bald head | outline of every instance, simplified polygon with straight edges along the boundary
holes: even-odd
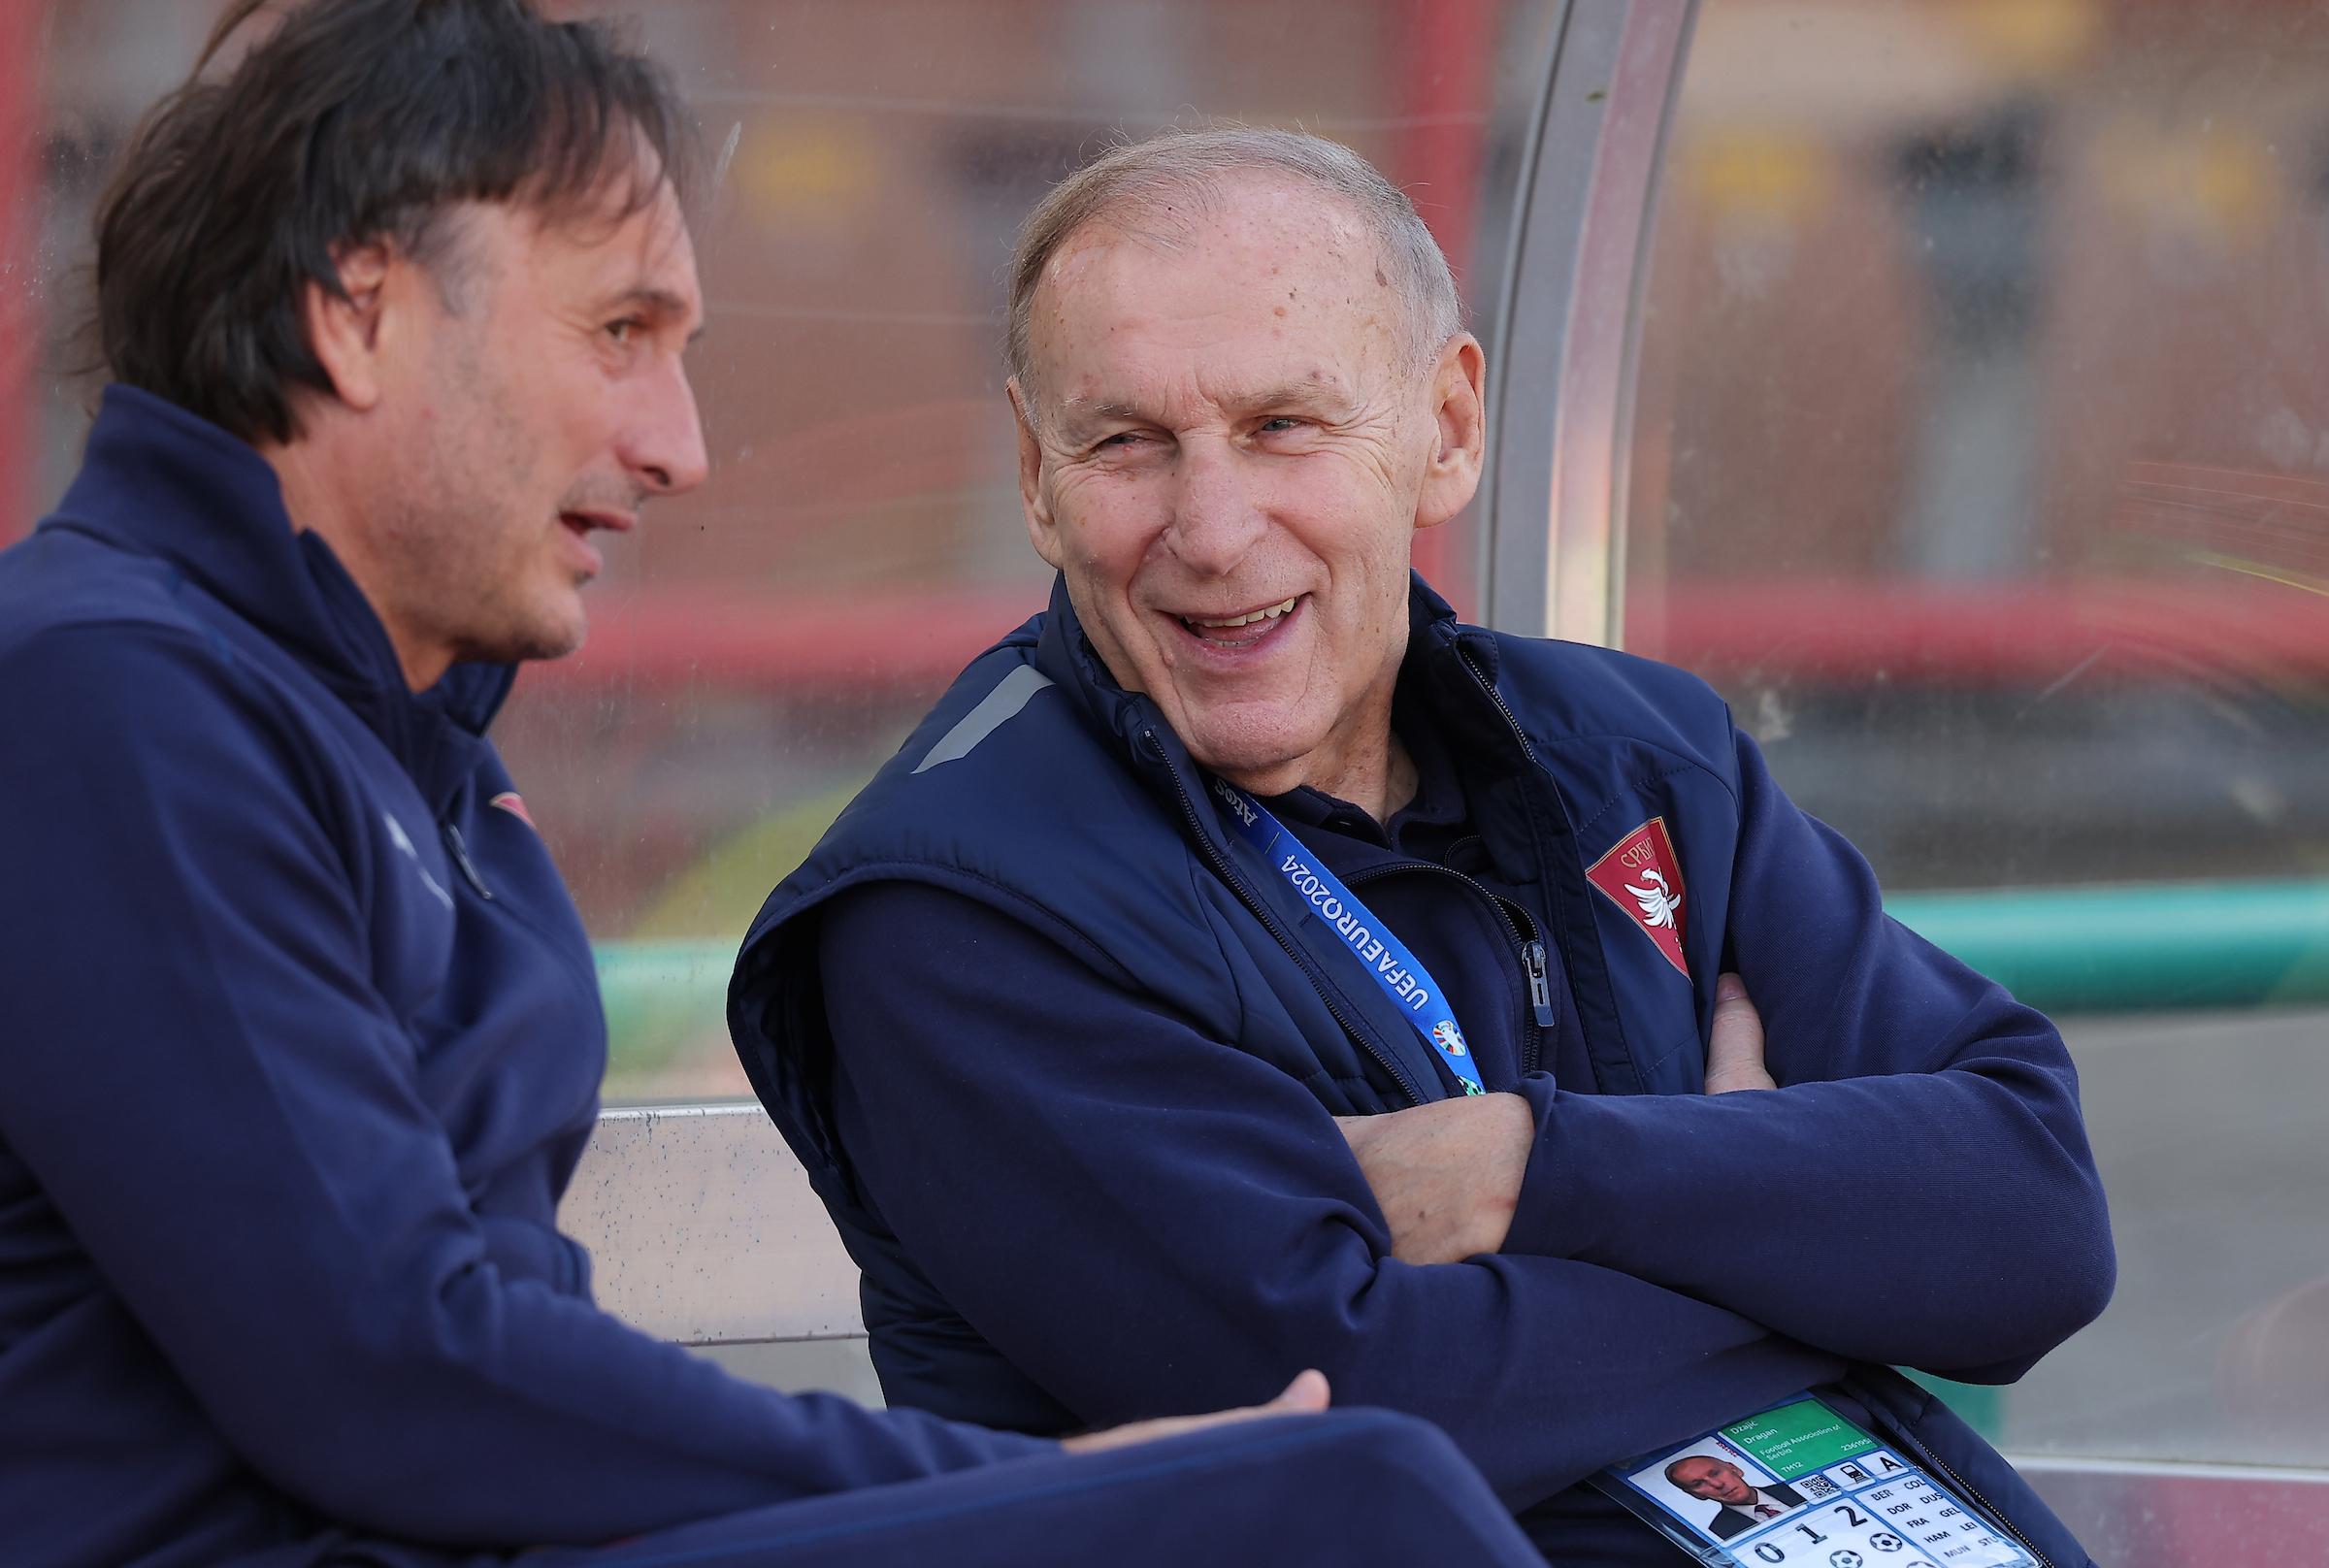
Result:
[[[1069,234],[1050,256],[1029,305],[1024,335],[1029,365],[1018,382],[1028,414],[1071,425],[1120,412],[1140,393],[1153,392],[1168,356],[1199,373],[1206,394],[1256,407],[1295,397],[1346,414],[1370,402],[1388,418],[1413,377],[1407,317],[1364,226],[1335,198],[1298,181],[1252,174],[1226,180],[1205,210],[1101,213]]]
[[[1668,1464],[1664,1473],[1669,1482],[1685,1492],[1700,1499],[1743,1506],[1755,1498],[1755,1490],[1738,1467],[1726,1461],[1705,1455],[1689,1455]]]
[[[1461,329],[1461,310],[1445,257],[1407,198],[1361,156],[1339,144],[1303,133],[1231,127],[1164,134],[1110,150],[1055,187],[1025,223],[1012,260],[1008,349],[1010,375],[1027,387],[1037,370],[1031,338],[1037,296],[1057,258],[1096,229],[1168,251],[1189,246],[1231,208],[1262,199],[1289,210],[1302,207],[1324,225],[1319,234],[1350,256],[1385,295],[1404,369],[1421,373]]]

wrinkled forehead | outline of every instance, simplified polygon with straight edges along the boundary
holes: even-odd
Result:
[[[1342,203],[1294,182],[1244,180],[1180,201],[1152,199],[1106,209],[1069,234],[1049,258],[1031,304],[1031,366],[1049,402],[1121,402],[1135,389],[1128,384],[1201,371],[1222,385],[1276,385],[1288,379],[1361,382],[1397,358],[1399,298],[1369,231]]]

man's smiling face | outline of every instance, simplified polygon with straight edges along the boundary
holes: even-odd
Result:
[[[1197,761],[1263,795],[1333,778],[1343,750],[1387,738],[1390,696],[1407,637],[1407,570],[1414,532],[1454,514],[1477,483],[1478,345],[1462,335],[1420,368],[1407,362],[1398,296],[1361,220],[1334,200],[1290,181],[1250,177],[1230,182],[1211,207],[1103,215],[1070,235],[1045,267],[1030,321],[1031,383],[1012,389],[1021,416],[1022,485],[1035,547],[1064,576],[1087,636],[1121,684],[1151,696]]]

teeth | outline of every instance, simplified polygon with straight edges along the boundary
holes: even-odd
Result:
[[[1277,618],[1289,612],[1297,604],[1299,595],[1277,604],[1238,617],[1224,619],[1202,619],[1184,617],[1185,622],[1194,627],[1216,628],[1234,628]]]

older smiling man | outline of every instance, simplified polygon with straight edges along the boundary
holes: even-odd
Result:
[[[1011,351],[1026,511],[1035,547],[1061,573],[1049,610],[977,660],[763,913],[740,960],[731,1009],[740,1054],[860,1261],[875,1360],[892,1401],[1037,1432],[1254,1397],[1313,1363],[1346,1395],[1431,1417],[1456,1437],[1552,1556],[1580,1563],[1674,1562],[1675,1549],[1577,1484],[1594,1470],[1817,1387],[1966,1478],[2060,1565],[2085,1556],[1981,1440],[1881,1362],[2007,1382],[2101,1308],[2112,1281],[2111,1242],[2062,1043],[2045,1020],[1884,917],[1865,863],[1784,798],[1717,698],[1693,678],[1636,658],[1464,627],[1407,569],[1413,537],[1464,506],[1481,470],[1483,350],[1460,327],[1446,265],[1406,201],[1349,151],[1304,136],[1229,129],[1118,148],[1060,186],[1031,220],[1015,265]],[[1753,1246],[1708,1246],[1708,1209],[1765,1216]]]

